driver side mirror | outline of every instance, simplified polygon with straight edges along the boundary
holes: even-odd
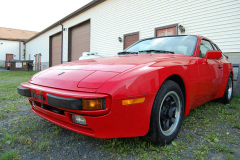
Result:
[[[207,63],[207,59],[220,59],[222,56],[222,52],[217,50],[210,50],[206,52],[205,58],[204,58],[206,63]]]

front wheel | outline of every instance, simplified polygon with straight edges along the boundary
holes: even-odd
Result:
[[[183,94],[181,89],[177,83],[171,80],[166,80],[163,84],[158,92],[154,102],[152,111],[151,116],[151,122],[149,132],[147,136],[148,136],[153,143],[158,144],[165,145],[171,143],[176,137],[179,131],[182,124],[184,112],[184,101]]]

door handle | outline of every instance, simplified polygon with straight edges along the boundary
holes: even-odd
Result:
[[[222,66],[218,66],[219,69],[224,68]]]

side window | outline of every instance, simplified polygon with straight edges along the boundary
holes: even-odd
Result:
[[[202,39],[201,42],[200,50],[199,55],[199,57],[204,58],[206,54],[207,51],[209,50],[213,50],[211,43],[209,41]]]

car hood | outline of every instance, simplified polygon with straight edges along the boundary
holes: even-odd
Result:
[[[40,72],[36,74],[30,79],[30,83],[38,85],[56,88],[71,90],[75,90],[78,88],[88,88],[97,89],[101,87],[105,83],[112,78],[120,74],[125,71],[140,65],[148,63],[163,61],[170,58],[175,58],[175,55],[162,54],[164,55],[131,55],[117,56],[102,58],[81,60],[67,63],[55,66]]]

